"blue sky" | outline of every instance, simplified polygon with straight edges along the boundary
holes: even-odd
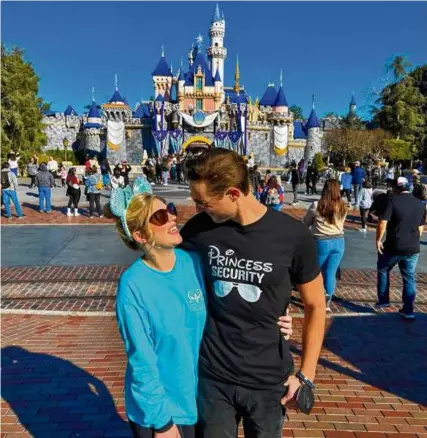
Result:
[[[269,81],[279,82],[280,69],[283,68],[283,84],[288,103],[300,105],[307,117],[311,107],[311,94],[316,94],[316,108],[319,115],[331,111],[346,113],[353,89],[361,113],[366,102],[366,92],[384,73],[383,65],[393,54],[405,54],[414,65],[427,63],[427,2],[226,2],[219,3],[225,14],[226,24],[225,46],[229,49],[225,67],[225,83],[232,87],[236,56],[239,55],[241,82],[253,97],[261,97]],[[215,4],[211,2],[2,2],[2,41],[9,46],[16,45],[26,50],[26,58],[32,62],[41,78],[40,93],[45,100],[52,102],[52,109],[62,112],[69,103],[80,113],[91,100],[92,85],[98,104],[107,101],[114,92],[114,73],[118,74],[119,89],[133,107],[141,98],[148,99],[153,93],[151,74],[160,56],[161,44],[165,46],[166,57],[176,71],[183,56],[185,68],[188,64],[187,54],[195,37],[200,33],[204,36],[206,48],[209,42],[208,31]]]

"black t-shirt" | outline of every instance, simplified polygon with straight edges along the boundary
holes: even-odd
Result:
[[[181,232],[187,249],[197,249],[203,259],[206,276],[208,303],[208,316],[200,353],[199,365],[201,374],[224,382],[252,388],[272,388],[284,382],[293,370],[293,362],[288,343],[281,334],[277,322],[289,304],[291,292],[291,282],[302,284],[310,282],[319,275],[315,242],[309,230],[301,223],[283,213],[268,209],[263,217],[251,225],[243,226],[233,221],[217,224],[205,213],[201,213],[190,219]]]
[[[419,226],[424,225],[426,218],[426,207],[420,200],[408,193],[402,193],[391,197],[384,213],[382,219],[388,221],[386,239],[384,245],[385,250],[392,255],[411,255],[420,253],[420,243]]]

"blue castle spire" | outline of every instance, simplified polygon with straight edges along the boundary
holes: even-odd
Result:
[[[220,12],[219,5],[217,2],[216,5],[213,17],[212,18],[212,22],[222,21],[223,14],[222,17]]]

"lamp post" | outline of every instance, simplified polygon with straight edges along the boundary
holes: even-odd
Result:
[[[63,141],[64,150],[65,154],[65,161],[67,161],[67,150],[69,143],[69,142],[67,138],[64,138]]]

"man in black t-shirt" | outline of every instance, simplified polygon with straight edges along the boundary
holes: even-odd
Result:
[[[378,223],[376,241],[378,253],[377,273],[378,277],[378,284],[377,288],[378,300],[376,307],[380,308],[389,307],[389,290],[390,284],[389,273],[397,263],[402,276],[403,286],[403,292],[402,296],[403,306],[400,313],[403,318],[410,320],[415,319],[413,309],[416,293],[415,271],[420,253],[420,240],[426,218],[426,212],[425,205],[418,199],[409,193],[409,184],[407,179],[403,177],[398,177],[394,195],[390,197],[387,206]],[[384,244],[381,242],[386,231],[387,233]]]
[[[242,419],[246,438],[272,438],[281,437],[285,406],[292,406],[297,391],[301,384],[312,384],[324,335],[325,317],[325,301],[322,280],[317,262],[315,241],[304,225],[285,214],[267,208],[258,202],[250,190],[248,169],[242,158],[235,152],[219,148],[215,148],[186,163],[186,174],[190,184],[191,194],[199,213],[186,224],[181,233],[187,246],[197,250],[201,254],[206,274],[208,315],[200,352],[198,405],[200,438],[236,438],[238,422]],[[303,337],[303,354],[300,371],[296,377],[288,342],[282,338],[276,322],[289,306],[292,283],[297,284],[305,305]]]

